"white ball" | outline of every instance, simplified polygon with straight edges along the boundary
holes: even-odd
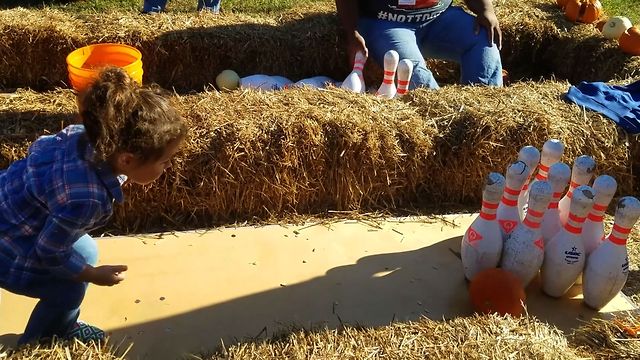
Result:
[[[608,39],[617,40],[626,30],[632,26],[631,22],[628,18],[620,16],[614,16],[609,19],[604,25],[602,31],[604,37]]]

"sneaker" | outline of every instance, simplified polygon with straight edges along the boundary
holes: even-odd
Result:
[[[95,342],[99,342],[105,340],[105,335],[104,331],[98,328],[85,323],[79,320],[68,333],[65,337],[69,340],[76,339],[83,343]]]

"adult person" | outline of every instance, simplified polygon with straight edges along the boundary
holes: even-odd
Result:
[[[491,0],[465,0],[466,5],[475,15],[468,13],[461,6],[452,6],[452,0],[336,0],[337,13],[345,36],[348,59],[353,64],[356,52],[361,51],[382,66],[385,53],[390,50],[398,51],[400,59],[409,59],[414,63],[414,69],[409,88],[423,87],[438,89],[438,85],[426,64],[424,57],[454,61],[461,65],[461,84],[482,84],[502,87],[502,66],[499,51],[501,47],[502,36],[497,18]]]

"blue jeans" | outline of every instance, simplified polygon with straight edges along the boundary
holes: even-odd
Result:
[[[496,86],[502,86],[502,66],[499,50],[495,44],[490,44],[486,29],[482,27],[477,35],[474,33],[475,17],[457,6],[451,6],[433,21],[426,24],[409,24],[363,17],[359,20],[358,30],[365,40],[370,54],[374,61],[382,65],[385,52],[394,49],[399,53],[400,59],[409,59],[414,63],[414,69],[410,84],[410,90],[417,87],[440,88],[427,67],[424,58],[429,58],[453,61],[461,65],[461,84],[482,84]]]
[[[155,12],[159,12],[164,11],[168,0],[144,0],[143,9],[143,13]],[[211,11],[215,13],[219,13],[221,0],[198,0],[197,7],[197,11],[206,10]]]
[[[18,346],[44,338],[49,338],[55,336],[62,337],[69,332],[75,324],[79,315],[79,307],[83,300],[88,284],[67,279],[57,278],[52,276],[33,281],[28,288],[15,289],[6,287],[5,290],[21,295],[40,299],[32,312],[24,333],[18,341]],[[98,250],[95,240],[88,235],[84,235],[74,243],[73,248],[84,257],[87,263],[93,266],[97,261]]]

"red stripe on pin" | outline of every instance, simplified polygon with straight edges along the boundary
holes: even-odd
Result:
[[[517,206],[517,200],[512,200],[507,198],[503,196],[501,200],[502,203],[508,206]]]
[[[504,190],[504,192],[511,195],[518,196],[520,194],[520,190],[514,189],[507,187],[505,187]]]
[[[571,190],[569,190],[567,194],[567,197],[570,199],[572,199],[572,195],[573,191]]]
[[[568,217],[571,220],[578,223],[583,223],[585,221],[586,217],[579,217],[572,213],[570,213]]]
[[[588,216],[588,219],[594,222],[602,222],[604,217],[605,216],[598,216],[592,213],[591,212]]]
[[[625,245],[627,241],[627,238],[621,238],[617,237],[614,235],[609,235],[609,237],[608,237],[611,242],[617,245]]]
[[[581,185],[573,181],[570,182],[570,186],[571,188],[575,188],[577,187]]]
[[[632,228],[626,228],[622,227],[619,225],[618,224],[614,224],[612,228],[612,231],[615,231],[626,235],[630,233],[631,229]]]
[[[393,71],[384,71],[384,75],[387,76],[394,76],[395,74],[395,72]]]
[[[543,181],[547,180],[547,177],[539,173],[538,173],[535,178],[539,181]]]
[[[543,212],[539,211],[536,211],[532,209],[528,209],[527,212],[527,214],[529,214],[533,216],[534,217],[541,217],[543,216]]]
[[[484,212],[480,212],[479,216],[483,219],[491,221],[496,219],[496,214],[489,214]]]
[[[582,228],[576,227],[573,226],[567,223],[565,226],[565,230],[566,230],[570,233],[579,235],[580,233],[581,235]]]
[[[384,79],[383,82],[385,84],[391,84],[393,83],[393,79]]]
[[[522,191],[524,191],[528,190],[529,184],[527,183],[525,183],[522,189]]]
[[[485,201],[482,202],[482,207],[489,209],[496,209],[500,206],[499,205],[498,203],[493,203]]]
[[[398,84],[401,85],[408,85],[409,83],[409,81],[398,80]]]
[[[550,167],[543,164],[539,164],[539,170],[546,172],[548,172],[549,168]]]
[[[558,207],[558,202],[551,202],[548,207],[550,209],[557,209]]]
[[[562,196],[562,192],[554,192],[552,196],[557,199],[561,197]]]
[[[603,204],[594,204],[593,207],[594,210],[599,211],[605,211],[607,209],[607,205]]]
[[[535,229],[540,227],[540,224],[541,223],[532,221],[527,217],[523,222],[523,224],[524,224],[531,228]]]

